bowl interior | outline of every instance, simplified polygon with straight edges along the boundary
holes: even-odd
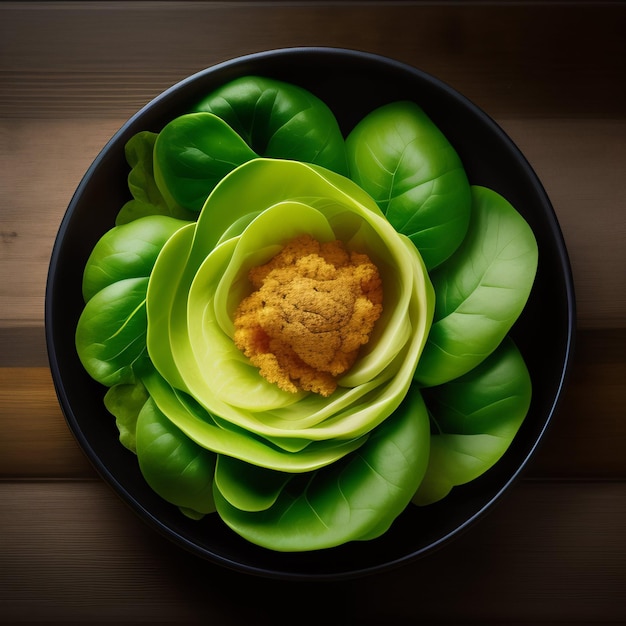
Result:
[[[273,51],[246,56],[200,72],[169,89],[130,119],[110,141],[91,166],[76,191],[59,230],[50,265],[46,297],[46,333],[51,370],[59,400],[71,430],[98,472],[145,521],[180,545],[200,556],[235,569],[267,576],[311,579],[348,577],[378,571],[415,559],[448,541],[490,509],[526,465],[542,437],[556,407],[571,359],[575,314],[573,286],[566,249],[552,206],[530,165],[504,132],[483,112],[451,88],[423,72],[380,56],[338,49],[304,48]],[[419,104],[450,140],[463,160],[471,183],[490,187],[506,197],[528,221],[537,238],[539,250],[538,274],[527,306],[511,333],[525,358],[533,380],[533,398],[529,414],[507,453],[493,469],[468,485],[456,488],[445,500],[424,508],[409,507],[382,538],[318,552],[283,554],[253,546],[233,533],[214,515],[199,522],[188,520],[152,492],[141,476],[135,456],[120,445],[115,424],[101,401],[106,390],[91,379],[82,368],[74,347],[74,331],[83,306],[81,293],[82,271],[90,251],[102,234],[113,226],[116,213],[129,197],[124,145],[133,134],[141,130],[159,131],[170,119],[187,111],[199,98],[229,80],[254,73],[298,84],[319,96],[334,111],[345,134],[371,110],[390,101],[409,99]]]

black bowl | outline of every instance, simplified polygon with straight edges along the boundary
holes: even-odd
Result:
[[[191,76],[161,94],[125,123],[99,154],[78,187],[63,220],[52,253],[46,293],[46,334],[51,370],[58,397],[71,431],[103,479],[150,525],[192,553],[236,570],[272,577],[299,579],[338,579],[380,571],[409,562],[442,546],[490,510],[530,461],[555,411],[571,362],[575,323],[575,299],[567,252],[555,214],[544,189],[523,155],[497,124],[471,102],[441,81],[407,65],[376,55],[340,49],[318,48],[293,48],[254,54],[225,62]],[[506,454],[494,468],[468,485],[456,488],[444,501],[422,508],[410,506],[381,538],[311,553],[277,553],[253,545],[231,532],[215,514],[195,523],[159,498],[143,481],[135,456],[120,445],[114,421],[102,404],[105,389],[90,379],[82,367],[74,348],[74,332],[83,304],[81,293],[82,270],[89,254],[99,237],[112,226],[119,208],[129,197],[124,145],[133,134],[141,130],[159,131],[170,119],[186,111],[202,96],[231,79],[252,73],[299,84],[324,100],[332,108],[345,134],[373,108],[394,100],[411,99],[420,105],[451,141],[463,160],[471,183],[492,188],[507,198],[530,223],[539,244],[539,268],[529,302],[511,333],[528,364],[533,384],[533,399],[527,419]]]

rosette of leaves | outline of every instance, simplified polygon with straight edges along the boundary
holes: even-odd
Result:
[[[455,149],[415,103],[395,102],[371,112],[344,140],[333,114],[322,101],[300,87],[261,77],[244,77],[209,94],[187,114],[171,120],[159,133],[140,132],[127,143],[131,200],[122,207],[114,226],[96,245],[85,267],[83,290],[86,304],[75,334],[78,353],[89,375],[107,387],[104,403],[116,419],[122,443],[136,454],[146,482],[162,497],[195,519],[213,512],[248,541],[280,551],[313,550],[381,536],[411,501],[421,506],[445,497],[449,490],[486,472],[504,454],[529,408],[531,385],[523,359],[508,334],[527,301],[536,270],[537,248],[532,232],[518,212],[495,191],[470,185]],[[248,291],[247,270],[272,258],[286,241],[305,233],[320,241],[341,240],[349,248],[367,252],[378,268],[384,284],[384,312],[354,366],[338,380],[338,389],[327,398],[315,394],[285,392],[263,379],[233,343],[233,310]]]

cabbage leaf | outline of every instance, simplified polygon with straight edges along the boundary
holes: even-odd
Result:
[[[377,108],[357,124],[346,140],[351,179],[357,183],[374,198],[392,225],[401,233],[407,235],[419,250],[429,271],[447,259],[462,242],[468,227],[471,201],[469,184],[462,162],[451,144],[420,107],[412,102],[400,101]]]
[[[463,375],[468,372],[494,351],[512,327],[524,308],[533,284],[538,264],[538,247],[530,226],[508,201],[496,192],[483,187],[472,186],[472,217],[467,236],[452,258],[430,274],[437,296],[433,325],[415,374],[416,381],[425,386],[438,385]]]
[[[428,413],[418,389],[413,388],[397,412],[374,430],[365,444],[346,458],[313,474],[295,478],[288,482],[272,506],[262,511],[248,511],[235,508],[221,493],[215,482],[214,497],[218,512],[227,525],[251,542],[273,550],[294,552],[323,549],[351,541],[371,539],[384,533],[410,501],[424,475],[428,463],[430,439]]]
[[[505,453],[519,429],[530,407],[532,391],[530,376],[522,356],[512,339],[507,337],[491,355],[469,373],[443,385],[422,390],[434,424],[429,465],[425,477],[413,499],[414,504],[426,505],[444,498],[454,486],[470,482],[491,468]]]

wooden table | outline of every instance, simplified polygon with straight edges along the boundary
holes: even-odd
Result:
[[[0,11],[0,621],[159,622],[226,624],[404,624],[438,622],[593,623],[626,621],[626,182],[626,5],[614,2],[228,2],[3,2]],[[172,83],[205,67],[248,52],[301,45],[339,46],[384,54],[423,69],[458,89],[491,115],[522,149],[544,184],[556,210],[570,253],[578,300],[578,340],[573,370],[565,396],[545,441],[522,480],[494,511],[460,538],[431,556],[390,572],[350,581],[296,584],[255,578],[222,569],[184,553],[148,528],[98,478],[73,439],[57,403],[48,367],[43,326],[43,302],[47,268],[55,234],[75,187],[102,146],[130,115]]]

